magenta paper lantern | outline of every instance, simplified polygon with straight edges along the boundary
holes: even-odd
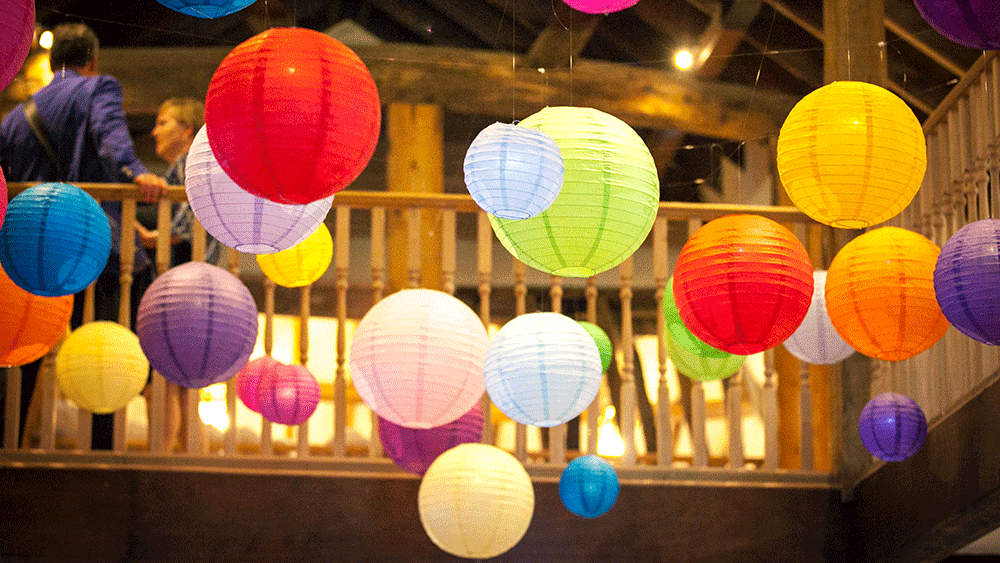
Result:
[[[299,425],[306,421],[315,411],[320,399],[320,386],[314,375],[302,365],[286,365],[277,363],[262,370],[257,390],[257,402],[260,414],[266,419],[274,423],[289,425]]]
[[[252,296],[246,286],[230,273],[216,266],[201,262],[191,262],[169,269],[152,283],[141,299],[137,316],[137,331],[142,348],[153,368],[169,381],[188,388],[200,388],[229,379],[246,364],[256,342],[258,323],[257,309]]]
[[[408,428],[391,422],[382,418],[378,418],[378,432],[383,449],[387,456],[395,462],[397,466],[411,473],[422,476],[437,457],[446,451],[462,443],[477,443],[482,439],[483,415],[480,403],[476,403],[471,410],[457,419],[441,426],[425,429]]]
[[[262,356],[247,363],[236,375],[237,395],[248,409],[254,412],[260,413],[260,409],[257,398],[257,392],[262,374],[267,371],[280,364],[280,363],[269,356]]]
[[[571,7],[582,12],[594,14],[605,14],[617,12],[628,8],[638,3],[638,0],[563,0]]]
[[[186,192],[191,209],[206,231],[227,246],[248,254],[271,254],[293,247],[311,235],[324,220],[332,204],[333,196],[302,205],[286,205],[252,195],[233,182],[219,165],[209,144],[205,126],[197,134],[189,150],[186,165]]]
[[[1000,50],[1000,3],[995,0],[915,0],[915,4],[922,17],[936,30],[949,39],[964,46],[982,50]]]
[[[8,203],[7,187],[5,177],[0,169],[0,229],[2,227]]]
[[[35,6],[33,0],[8,0],[0,12],[0,35],[3,39],[0,43],[0,91],[8,86],[20,70],[27,57],[34,38],[35,20]]]
[[[489,337],[479,318],[470,307],[450,294],[428,289],[406,289],[390,295],[373,306],[358,324],[350,350],[350,367],[353,384],[362,400],[379,416],[397,424],[412,428],[431,428],[451,422],[467,412],[479,401],[484,391],[483,362],[489,342]]]
[[[855,351],[836,331],[827,312],[825,292],[827,272],[823,269],[813,272],[814,284],[812,300],[804,319],[796,330],[782,345],[797,358],[810,364],[829,365],[837,363],[847,358]]]

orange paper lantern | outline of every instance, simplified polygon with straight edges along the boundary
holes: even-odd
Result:
[[[897,227],[883,227],[860,235],[842,248],[831,263],[826,280],[826,306],[832,325],[850,346],[868,356],[884,360],[898,361],[907,359],[929,348],[945,334],[948,324],[936,299],[932,275],[941,249],[921,234]]]
[[[53,347],[66,334],[73,308],[73,295],[54,297],[45,297],[32,294],[17,286],[0,267],[0,366],[17,366],[29,363],[41,357]]]

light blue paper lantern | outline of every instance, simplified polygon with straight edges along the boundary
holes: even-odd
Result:
[[[783,344],[786,349],[798,359],[811,364],[828,365],[837,363],[847,358],[855,351],[837,332],[832,323],[826,309],[825,287],[827,271],[818,269],[814,274],[814,290],[811,304],[802,322],[796,330]]]
[[[41,296],[62,296],[77,293],[91,284],[105,268],[111,249],[111,233],[109,219],[96,200],[78,187],[63,183],[46,183],[29,188],[10,201],[0,235],[0,264],[15,284],[33,294]]]
[[[551,427],[567,422],[585,410],[597,394],[602,376],[600,356],[593,337],[576,321],[558,313],[540,312],[518,316],[503,326],[498,332],[487,350],[484,366],[484,377],[487,393],[499,410],[517,422],[540,427]]]
[[[551,136],[537,130],[504,123],[495,123],[482,130],[472,142],[465,156],[464,165],[465,182],[474,201],[487,213],[505,219],[524,219],[537,215],[549,207],[558,195],[563,182],[564,166],[559,148]]]
[[[567,465],[560,478],[559,485],[559,494],[564,504],[569,511],[579,516],[587,518],[597,518],[612,508],[618,496],[620,487],[616,472],[606,460],[596,455],[588,455],[575,459]]]
[[[188,15],[206,19],[212,19],[232,14],[245,8],[256,0],[156,0],[162,5],[179,12]]]

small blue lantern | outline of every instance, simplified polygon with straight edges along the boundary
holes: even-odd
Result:
[[[15,284],[33,294],[52,297],[74,294],[88,287],[105,268],[111,250],[111,232],[108,217],[94,198],[79,188],[65,183],[46,183],[29,188],[10,201],[3,226],[0,230],[0,264]]]
[[[913,399],[897,393],[882,393],[869,401],[863,409],[859,418],[859,433],[865,448],[874,456],[884,461],[891,462],[905,460],[917,452],[924,442],[927,434],[926,415]]]
[[[563,184],[564,166],[560,151],[554,140],[547,134],[535,129],[508,124],[494,123],[481,131],[469,146],[464,162],[465,183],[474,201],[489,214],[505,219],[524,219],[537,215],[549,207],[558,195]]]
[[[619,482],[616,472],[608,462],[596,455],[587,455],[576,459],[569,463],[561,476],[559,484],[559,494],[566,508],[574,514],[587,518],[596,518],[606,513],[615,504],[619,491]]]
[[[187,15],[193,16],[206,19],[212,19],[232,14],[245,8],[256,0],[156,0],[161,4],[171,9]]]

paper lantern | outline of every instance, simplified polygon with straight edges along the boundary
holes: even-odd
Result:
[[[487,213],[505,219],[523,219],[537,215],[549,207],[558,195],[563,182],[564,167],[562,157],[554,140],[543,132],[525,127],[500,123],[495,123],[482,130],[472,142],[465,156],[463,169],[466,185],[474,201]]]
[[[292,247],[306,239],[324,220],[332,204],[333,196],[303,205],[288,205],[274,202],[248,193],[232,181],[219,165],[208,142],[206,127],[201,127],[189,150],[186,162],[186,192],[191,209],[206,231],[227,246],[248,254],[262,254],[275,253]]]
[[[493,446],[467,443],[446,451],[429,467],[421,482],[418,493],[418,510],[421,523],[433,543],[446,552],[459,557],[474,559],[488,559],[506,552],[522,539],[532,519],[534,507],[534,494],[531,480],[522,465],[510,454]]]
[[[302,365],[286,365],[277,363],[261,371],[257,392],[257,404],[263,417],[271,422],[286,425],[299,425],[306,421],[315,411],[320,400],[320,386],[314,375]]]
[[[6,182],[2,170],[0,170],[0,228],[2,228],[8,204],[8,199]]]
[[[827,274],[825,270],[814,271],[814,289],[811,303],[808,312],[799,327],[783,344],[786,349],[798,359],[811,364],[828,365],[837,363],[847,358],[855,351],[836,331],[827,312],[825,291]]]
[[[789,197],[797,207],[816,221],[839,228],[858,229],[881,223],[895,216],[907,206],[919,188],[926,169],[926,146],[920,123],[905,102],[886,89],[864,82],[840,81],[823,86],[804,97],[791,110],[780,131],[777,147],[777,162],[780,179]]]
[[[798,327],[809,308],[813,291],[812,265],[803,245],[788,229],[769,219],[754,215],[729,215],[711,221],[699,228],[681,249],[674,270],[673,294],[682,323],[698,338],[712,347],[729,353],[747,355],[767,350],[787,339]]]
[[[579,321],[579,323],[591,336],[594,340],[600,356],[602,369],[602,373],[607,372],[613,357],[613,348],[609,337],[604,330],[592,323],[584,321]]]
[[[863,409],[859,418],[859,432],[864,446],[874,456],[884,461],[892,462],[907,459],[918,451],[924,442],[927,434],[927,424],[925,414],[913,399],[897,393],[883,393],[870,400]]]
[[[582,12],[594,14],[606,14],[620,11],[628,8],[636,4],[640,0],[563,0],[571,7]]]
[[[4,10],[0,11],[0,35],[4,40],[0,45],[0,90],[5,89],[12,81],[20,70],[28,55],[34,38],[35,24],[35,6],[33,0],[11,0],[5,3]]]
[[[933,279],[935,265],[940,251],[934,243],[918,233],[896,227],[883,227],[862,234],[845,245],[833,259],[826,280],[826,306],[831,322],[842,338],[856,350],[868,356],[884,360],[899,361],[912,357],[929,348],[945,334],[948,324],[936,300]]]
[[[497,332],[486,353],[483,372],[487,392],[496,407],[510,418],[520,423],[542,427],[551,427],[567,422],[585,410],[597,394],[602,376],[600,356],[593,337],[577,322],[564,315],[550,312],[537,312],[518,316],[507,323]]]
[[[70,295],[57,297],[38,296],[28,292],[13,283],[0,266],[0,349],[0,366],[20,366],[31,362],[40,358],[65,336],[72,313],[74,296]]]
[[[922,17],[938,32],[952,41],[977,50],[1000,50],[1000,4],[992,0],[915,0],[915,4]]]
[[[595,109],[572,107],[548,107],[522,121],[520,126],[539,130],[553,138],[560,150],[564,164],[564,183],[557,198],[545,211],[531,218],[512,220],[490,217],[491,224],[502,244],[519,260],[536,269],[561,276],[590,277],[620,264],[640,246],[652,228],[659,202],[659,183],[656,168],[649,150],[633,129],[619,119]]]
[[[250,193],[279,203],[303,204],[331,196],[351,183],[365,167],[373,154],[380,132],[381,108],[375,84],[365,65],[352,50],[328,35],[304,28],[278,28],[265,31],[240,44],[227,55],[215,72],[209,84],[205,104],[205,119],[211,146],[221,166],[236,183]]]
[[[186,15],[207,19],[212,19],[232,14],[241,10],[252,4],[256,0],[156,0],[161,4],[171,9]]]
[[[568,464],[561,475],[559,483],[559,493],[564,505],[572,513],[587,518],[596,518],[606,513],[614,504],[619,493],[619,482],[616,472],[608,462],[596,455],[587,455],[575,459]]]
[[[679,314],[673,294],[673,275],[668,280],[663,297],[662,310],[665,320],[666,336],[672,339],[674,345],[680,346],[695,356],[703,358],[720,359],[730,358],[733,354],[712,347],[695,336],[684,324]]]
[[[319,227],[303,241],[288,249],[272,254],[258,254],[256,259],[261,269],[267,277],[279,285],[290,288],[310,285],[321,277],[329,267],[333,256],[333,243],[331,235],[325,224],[320,223]]]
[[[257,309],[249,290],[229,272],[207,263],[191,262],[172,268],[155,279],[141,299],[136,322],[138,335],[142,348],[153,367],[167,380],[188,388],[200,388],[229,379],[246,364],[256,342],[258,323]]]
[[[149,371],[149,364],[135,334],[123,326],[109,321],[98,321],[85,324],[73,331],[65,340],[56,355],[56,376],[61,388],[69,399],[82,409],[98,414],[112,413],[124,407],[142,392],[147,382]]]
[[[667,355],[674,365],[678,372],[692,379],[705,382],[723,379],[733,375],[744,363],[746,356],[722,352],[723,356],[719,357],[710,357],[700,356],[684,347],[678,344],[670,332],[664,335],[664,342]]]
[[[1000,283],[1000,220],[986,219],[965,225],[944,245],[936,262],[934,273],[934,287],[936,299],[946,319],[961,332],[972,339],[991,345],[1000,345],[1000,302],[997,298],[997,289]]]
[[[257,395],[260,380],[264,372],[272,369],[280,363],[269,356],[262,356],[246,363],[244,367],[237,373],[236,378],[237,395],[248,409],[254,412],[260,413]]]
[[[350,364],[352,381],[361,399],[379,416],[397,424],[412,428],[430,428],[449,423],[467,412],[479,401],[484,390],[482,369],[489,338],[479,318],[465,303],[444,292],[425,289],[406,289],[393,294],[376,303],[360,321],[354,335],[350,352]]]
[[[383,450],[390,459],[399,467],[411,473],[422,476],[437,457],[446,451],[462,443],[478,443],[482,438],[483,414],[480,404],[476,403],[470,411],[453,421],[438,427],[423,429],[417,429],[401,426],[380,417],[378,421],[378,431]]]

